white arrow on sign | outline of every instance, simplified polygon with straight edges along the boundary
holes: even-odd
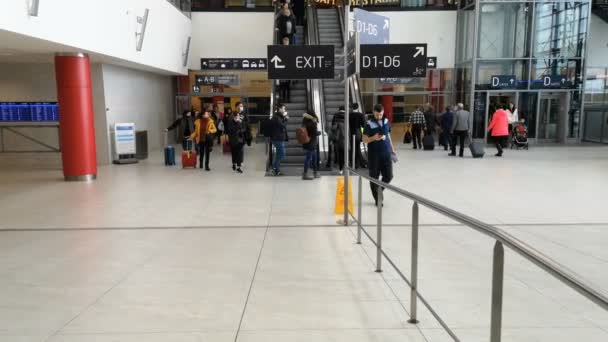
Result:
[[[384,30],[389,29],[389,21],[390,20],[386,19],[384,21],[384,26],[383,28]]]
[[[271,63],[275,63],[274,64],[275,69],[282,69],[286,67],[283,65],[278,64],[283,61],[276,55],[271,59]]]
[[[413,57],[415,58],[419,56],[420,55],[425,53],[425,48],[423,47],[416,47],[416,52]]]

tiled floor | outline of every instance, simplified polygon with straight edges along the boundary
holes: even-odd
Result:
[[[383,273],[375,273],[375,248],[365,239],[362,247],[354,243],[355,228],[338,226],[334,214],[335,176],[306,183],[295,177],[264,178],[262,147],[249,148],[243,176],[231,172],[228,158],[215,151],[211,172],[160,167],[158,154],[140,165],[101,167],[96,183],[62,183],[60,171],[48,169],[24,170],[0,165],[0,341],[102,341],[205,341],[435,342],[452,341],[429,312],[419,303],[419,325],[408,324],[410,301],[408,288],[385,260]],[[608,293],[608,213],[605,209],[608,190],[608,147],[536,148],[526,151],[508,151],[502,160],[490,155],[482,160],[449,158],[441,151],[426,152],[401,149],[393,184],[502,228],[573,271],[603,291]],[[488,341],[493,240],[421,207],[419,290],[462,341]],[[608,341],[608,315],[508,249],[506,253],[503,341]],[[407,276],[410,270],[411,201],[387,193],[383,237],[384,249]],[[370,234],[375,237],[376,208],[372,206],[367,184],[364,184],[363,220]]]

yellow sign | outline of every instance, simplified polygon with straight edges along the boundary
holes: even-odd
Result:
[[[344,192],[345,188],[344,177],[338,177],[337,180],[336,196],[335,205],[335,215],[344,215]],[[349,212],[354,215],[353,212],[353,201],[352,192],[353,194],[352,180],[353,179],[349,178],[348,207]]]

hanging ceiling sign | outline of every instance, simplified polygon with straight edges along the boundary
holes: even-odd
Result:
[[[263,58],[201,58],[201,70],[252,70],[250,71],[267,70],[267,59]]]
[[[390,18],[367,11],[356,8],[354,10],[354,27],[360,38],[360,44],[388,44],[390,35]]]
[[[196,75],[196,85],[201,86],[212,86],[216,85],[233,86],[238,86],[240,83],[240,79],[238,74],[218,74],[216,75]]]

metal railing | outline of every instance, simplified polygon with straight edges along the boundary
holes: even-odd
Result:
[[[410,316],[409,323],[418,323],[417,310],[417,303],[419,299],[455,342],[460,340],[421,294],[418,288],[418,243],[419,221],[419,205],[423,206],[464,225],[495,240],[493,255],[490,342],[501,342],[504,269],[504,245],[513,251],[550,274],[558,280],[599,306],[608,312],[608,297],[588,284],[564,266],[522,241],[500,229],[463,214],[420,196],[362,174],[353,168],[347,167],[352,176],[358,175],[358,204],[357,217],[350,215],[357,224],[357,243],[360,245],[363,232],[376,247],[376,272],[382,272],[382,258],[384,257],[410,288]],[[382,227],[383,193],[385,189],[413,201],[412,212],[411,267],[410,279],[407,278],[395,263],[382,248]],[[362,192],[363,178],[378,186],[377,219],[377,236],[375,241],[362,224]]]

